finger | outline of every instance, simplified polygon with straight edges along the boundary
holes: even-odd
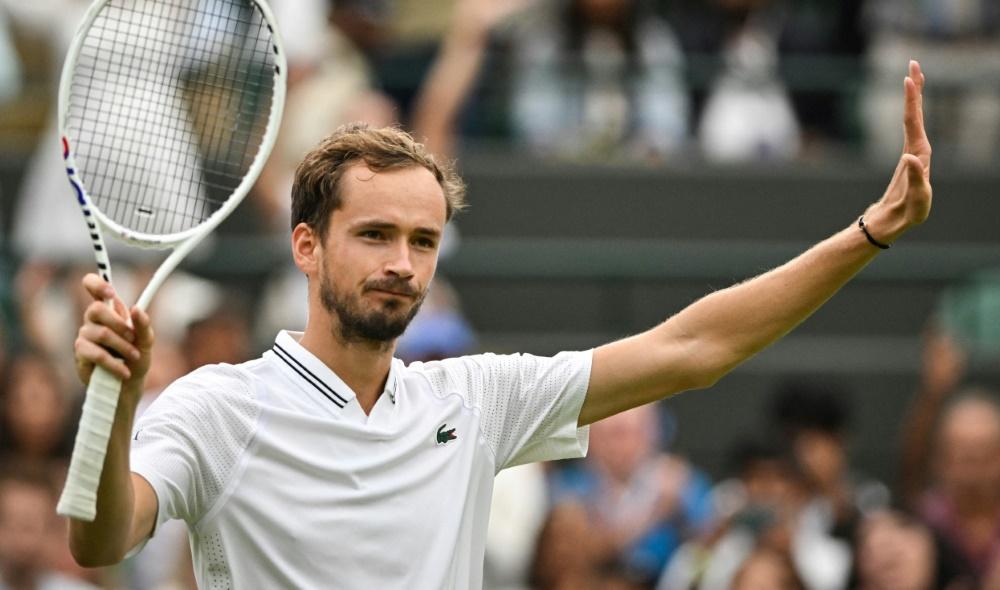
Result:
[[[75,345],[75,351],[78,359],[102,367],[120,379],[125,380],[132,375],[124,360],[118,358],[114,356],[106,349],[91,341],[82,338],[78,338]]]
[[[134,332],[129,325],[129,319],[120,315],[103,303],[95,302],[88,306],[84,313],[84,324],[93,324],[109,328],[127,340],[131,342],[135,340]]]
[[[921,127],[924,127],[924,118],[923,93],[926,80],[919,62],[915,60],[910,60],[909,65],[909,77],[914,81],[917,91],[918,107],[918,111]]]
[[[904,125],[904,153],[916,155],[929,164],[930,156],[930,145],[925,132],[921,99],[915,83],[911,78],[907,77],[904,82],[905,92]]]
[[[124,338],[107,327],[93,324],[87,324],[82,327],[79,332],[80,337],[90,342],[93,342],[107,349],[116,353],[121,357],[133,360],[138,360],[141,355],[140,350],[135,346]]]
[[[917,157],[911,154],[904,154],[903,160],[908,180],[910,191],[914,188],[923,186],[926,182],[925,170],[923,162]]]
[[[120,298],[116,297],[112,301],[112,307],[119,316],[123,318],[130,330],[134,328],[130,312],[124,302]]]
[[[914,80],[917,85],[918,91],[922,92],[924,87],[925,79],[921,66],[917,60],[910,60],[909,65],[909,77]]]
[[[81,282],[84,288],[95,300],[106,301],[113,298],[115,294],[113,286],[95,273],[88,273],[82,278]]]
[[[96,274],[91,273],[83,276],[82,283],[85,289],[95,300],[101,301],[106,303],[110,302],[111,307],[121,316],[125,318],[127,323],[131,322],[127,307],[120,297],[118,297],[112,285]]]
[[[135,346],[141,350],[148,350],[152,347],[154,339],[154,334],[149,316],[145,311],[133,306],[131,312],[131,316],[135,337]]]
[[[920,133],[920,125],[919,114],[920,110],[919,99],[919,93],[913,79],[908,76],[904,80],[904,126],[905,150],[907,153],[911,153],[911,147]]]
[[[910,60],[908,75],[904,82],[905,105],[904,110],[904,133],[906,137],[904,144],[904,152],[917,154],[923,159],[925,165],[929,165],[930,155],[930,145],[927,139],[926,132],[923,101],[923,92],[926,79],[919,64],[916,60]]]

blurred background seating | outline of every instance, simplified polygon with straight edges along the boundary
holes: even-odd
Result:
[[[935,212],[930,222],[883,255],[802,327],[706,392],[677,397],[593,426],[591,457],[581,462],[520,468],[499,476],[486,566],[487,588],[1000,588],[1000,204],[995,197],[1000,151],[1000,4],[984,0],[271,0],[283,27],[292,67],[288,105],[278,146],[250,199],[164,286],[175,294],[153,304],[158,340],[145,405],[176,377],[204,363],[241,361],[265,349],[277,328],[301,328],[304,286],[287,253],[289,191],[294,166],[312,144],[343,122],[359,119],[409,128],[442,158],[458,158],[473,205],[449,231],[436,286],[398,351],[408,361],[483,351],[549,353],[590,347],[650,327],[699,296],[772,267],[845,225],[882,193],[901,143],[901,83],[908,58],[920,59],[927,74],[927,121],[935,152]],[[79,277],[93,265],[62,168],[53,124],[58,69],[86,0],[0,0],[0,586],[182,588],[193,584],[183,527],[164,531],[142,554],[118,568],[88,572],[74,566],[62,541],[66,524],[51,512],[82,396],[72,365],[72,344],[80,311]],[[128,301],[148,271],[149,259],[137,258],[115,280]]]

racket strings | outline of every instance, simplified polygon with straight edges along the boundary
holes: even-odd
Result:
[[[94,204],[111,220],[130,230],[151,234],[169,234],[187,230],[204,221],[233,195],[254,162],[266,133],[274,88],[274,59],[272,34],[253,0],[113,0],[97,15],[82,46],[72,80],[67,123],[76,152],[77,169]]]

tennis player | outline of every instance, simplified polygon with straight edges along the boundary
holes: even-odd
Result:
[[[921,93],[925,80],[916,61],[905,79],[904,150],[885,195],[848,226],[786,264],[744,283],[710,294],[647,332],[585,352],[564,352],[553,357],[477,355],[407,366],[393,358],[394,344],[418,309],[435,270],[444,223],[463,205],[462,182],[402,131],[354,125],[339,129],[303,160],[293,188],[291,247],[295,263],[308,278],[308,321],[304,333],[281,332],[261,358],[239,365],[202,367],[169,387],[133,426],[133,417],[149,364],[153,336],[147,315],[123,305],[108,285],[92,274],[82,282],[93,298],[76,341],[77,368],[84,383],[97,363],[124,378],[124,384],[100,487],[96,521],[72,521],[70,543],[77,561],[86,566],[111,565],[142,544],[167,519],[184,519],[190,529],[197,581],[205,588],[481,588],[485,537],[493,478],[500,469],[522,463],[580,456],[587,451],[587,425],[602,418],[689,389],[705,388],[804,320],[881,251],[928,216],[931,204],[930,146],[924,130]],[[113,297],[113,309],[101,302]]]

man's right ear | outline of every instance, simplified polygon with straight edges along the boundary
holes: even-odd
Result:
[[[307,275],[312,275],[318,270],[318,258],[322,245],[318,235],[311,226],[303,222],[298,224],[292,231],[291,242],[293,259],[300,271]]]

